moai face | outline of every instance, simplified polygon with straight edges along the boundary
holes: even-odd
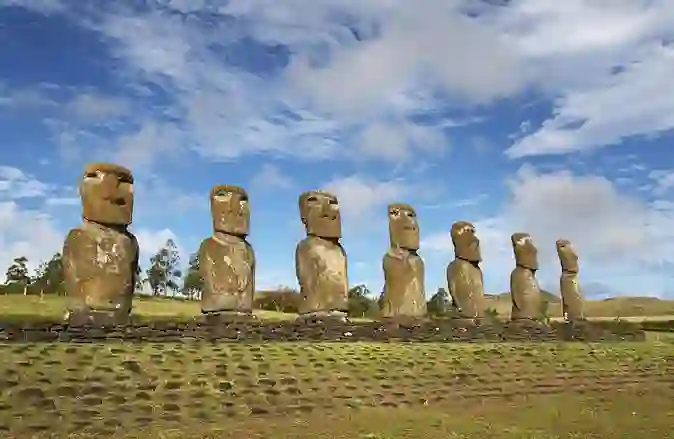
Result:
[[[472,262],[481,262],[481,257],[480,242],[476,235],[475,226],[469,222],[459,221],[453,224],[451,228],[451,236],[455,251],[455,257]]]
[[[560,239],[556,241],[556,247],[559,258],[561,265],[563,271],[568,272],[577,273],[579,270],[578,257],[570,242],[564,239]]]
[[[391,246],[415,251],[419,249],[420,243],[420,235],[417,217],[415,210],[409,205],[401,203],[395,203],[388,206],[389,229]]]
[[[341,238],[341,218],[338,200],[335,196],[327,192],[315,190],[305,192],[299,196],[299,207],[301,219],[306,229],[307,235],[320,237],[330,239],[337,239]]]
[[[102,224],[113,225],[131,225],[134,198],[133,193],[133,177],[130,170],[117,165],[104,163],[94,163],[86,166],[79,188],[83,209],[83,216],[86,220]]]
[[[526,233],[514,233],[511,237],[516,263],[519,266],[535,270],[539,269],[537,254],[537,250],[530,235]]]
[[[245,236],[249,234],[250,212],[247,193],[243,188],[237,186],[227,185],[219,185],[212,188],[210,195],[212,219],[214,231],[227,234],[241,236]]]

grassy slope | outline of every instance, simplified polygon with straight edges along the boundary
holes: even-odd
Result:
[[[494,344],[484,345],[331,343],[237,344],[44,344],[0,345],[0,423],[17,437],[28,438],[46,428],[57,437],[66,437],[68,431],[79,431],[75,437],[182,438],[382,438],[553,438],[576,432],[576,437],[665,437],[671,429],[674,359],[674,344],[658,343],[596,345],[576,344]]]
[[[649,317],[651,318],[669,316],[674,316],[674,301],[648,297],[618,297],[602,300],[587,300],[585,303],[585,310],[588,317],[604,317],[608,318],[623,317]],[[509,316],[511,308],[511,301],[509,293],[505,293],[497,295],[491,295],[487,296],[487,306],[496,309],[500,316]],[[550,303],[548,310],[550,316],[555,317],[561,317],[561,305],[560,300],[557,296],[551,295],[551,299],[556,300],[556,303]]]
[[[632,317],[637,320],[650,319],[674,319],[674,301],[668,301],[652,298],[628,297],[586,302],[587,316],[598,318]],[[45,296],[41,299],[37,296],[0,295],[0,316],[14,318],[37,314],[46,318],[60,318],[64,315],[67,305],[67,299],[63,297],[51,296]],[[181,318],[187,318],[199,314],[199,303],[192,301],[182,301],[166,299],[156,299],[145,297],[135,297],[133,314],[148,317],[156,317],[177,316]],[[511,303],[508,294],[503,294],[496,296],[487,296],[488,306],[496,309],[501,317],[507,317],[510,312]],[[258,310],[255,314],[264,319],[285,320],[295,318],[297,315]],[[561,305],[552,303],[549,309],[551,316],[559,318]]]

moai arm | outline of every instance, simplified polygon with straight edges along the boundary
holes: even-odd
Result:
[[[348,276],[348,260],[347,255],[345,249],[341,244],[342,243],[337,243],[338,246],[344,259],[344,279],[347,292],[348,292],[349,287]]]
[[[308,247],[306,246],[304,240],[297,245],[295,255],[296,276],[302,293],[305,294],[309,290],[312,277],[309,271],[308,251]]]
[[[97,254],[96,249],[96,243],[85,231],[78,229],[74,229],[69,232],[64,243],[63,252],[63,273],[66,290],[67,295],[86,301],[84,294],[84,284],[94,278],[96,274],[94,263]]]
[[[251,277],[249,281],[251,286],[252,292],[252,299],[254,302],[255,294],[255,287],[256,283],[255,282],[256,262],[255,253],[253,248],[251,244],[247,242],[246,243],[249,251],[251,264],[250,269]]]
[[[132,282],[133,288],[135,293],[136,284],[139,276],[137,272],[138,267],[139,263],[139,246],[135,235],[130,234],[131,239],[132,243],[132,247],[134,252],[134,258],[132,268]]]
[[[460,311],[460,304],[457,298],[456,291],[457,287],[456,282],[456,277],[454,274],[455,260],[448,265],[446,272],[448,291],[449,294],[452,299],[452,308],[456,309]]]

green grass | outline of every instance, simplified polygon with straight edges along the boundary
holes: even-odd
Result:
[[[27,319],[42,318],[46,320],[59,320],[63,318],[68,307],[68,298],[61,296],[54,296],[46,295],[42,297],[36,296],[6,295],[0,295],[0,318],[19,321],[23,318]],[[177,320],[185,320],[190,319],[200,314],[200,307],[199,302],[195,301],[163,299],[158,299],[150,297],[139,297],[134,297],[132,315],[146,319],[153,319],[173,317]],[[260,310],[255,310],[255,314],[260,318],[267,320],[287,320],[296,318],[296,314],[291,314]]]
[[[669,306],[669,301],[647,298],[627,298],[604,301],[587,302],[588,315],[590,320],[611,320],[617,317],[624,320],[637,322],[647,320],[674,320],[674,308]],[[42,319],[54,321],[62,319],[68,307],[68,298],[60,296],[42,296],[0,295],[0,318],[6,320],[12,320],[16,321]],[[173,317],[177,320],[188,320],[201,313],[198,301],[181,300],[135,296],[132,314],[144,320],[161,319]],[[297,318],[296,314],[259,310],[255,310],[255,314],[260,318],[266,320],[291,320]],[[506,318],[510,311],[510,306],[509,298],[502,296],[491,296],[489,306],[495,305],[501,317]],[[551,305],[551,312],[552,320],[560,319],[556,311],[556,305]],[[650,304],[646,307],[640,307],[635,300]],[[367,321],[367,318],[358,318],[353,321]]]
[[[42,437],[50,431],[53,437],[125,437],[129,438],[254,437],[286,438],[345,437],[396,438],[411,437],[481,437],[546,438],[570,431],[580,432],[578,437],[615,437],[620,431],[637,433],[638,429],[649,428],[663,436],[666,416],[672,415],[674,343],[664,341],[638,344],[407,344],[341,343],[213,344],[202,343],[132,344],[115,343],[87,344],[0,344],[0,423],[18,438]],[[626,415],[637,409],[639,417]],[[594,429],[602,435],[587,436]]]

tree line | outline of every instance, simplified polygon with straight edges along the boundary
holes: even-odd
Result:
[[[173,239],[168,239],[163,247],[150,257],[148,268],[144,270],[138,265],[135,294],[184,300],[200,300],[203,282],[199,272],[199,258],[196,252],[189,256],[187,267],[184,274],[180,268],[180,254]],[[0,294],[46,295],[66,295],[63,275],[62,254],[56,253],[47,261],[41,262],[35,270],[31,271],[28,267],[28,259],[23,256],[15,258],[6,270],[4,285],[0,285]],[[296,289],[288,287],[280,287],[276,290],[256,292],[254,305],[256,309],[293,313],[297,313],[301,295]],[[367,286],[360,284],[352,287],[349,291],[349,316],[377,318],[382,306],[383,292],[376,299]],[[449,315],[453,312],[449,296],[445,288],[439,288],[437,292],[427,301],[428,314],[438,316]]]

